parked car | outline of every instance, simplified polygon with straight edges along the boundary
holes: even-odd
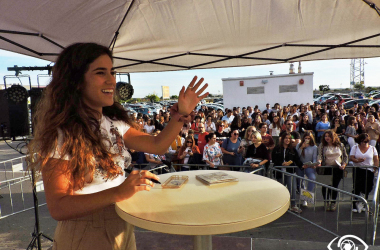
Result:
[[[331,97],[324,102],[327,104],[332,104],[334,103],[338,105],[345,103],[345,102],[353,100],[349,95],[336,95]]]
[[[355,106],[354,105],[355,102],[362,106],[363,105],[366,103],[370,103],[373,101],[369,99],[356,99],[358,100],[353,100],[343,103],[345,109],[350,109]]]
[[[362,96],[364,96],[364,94],[360,92],[353,92],[349,94],[355,99],[356,97],[356,99]]]
[[[372,97],[368,99],[379,100],[380,98],[380,93],[378,93],[370,96]]]
[[[379,104],[380,106],[380,99],[376,100],[371,100],[373,101],[368,104],[371,106],[374,104]]]
[[[153,116],[155,112],[155,110],[151,108],[147,107],[143,107],[141,108],[134,108],[135,111],[139,113],[142,113],[144,115]]]

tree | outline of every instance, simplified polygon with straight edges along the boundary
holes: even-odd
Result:
[[[365,88],[366,92],[368,93],[377,89],[374,87],[369,86]]]
[[[155,94],[150,94],[145,97],[146,98],[148,99],[152,102],[159,102],[160,100],[160,98]]]
[[[178,95],[173,95],[169,98],[172,99],[178,99]]]
[[[365,88],[363,84],[359,83],[357,83],[354,85],[354,89],[359,90],[357,91],[364,90],[364,88]]]
[[[329,91],[330,90],[329,85],[321,85],[320,84],[319,89],[322,93],[323,95],[325,91]]]

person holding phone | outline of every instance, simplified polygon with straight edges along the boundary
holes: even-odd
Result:
[[[268,150],[264,143],[262,143],[262,137],[260,132],[258,131],[253,131],[250,137],[252,144],[248,146],[246,156],[246,158],[251,158],[256,161],[250,164],[251,168],[255,169],[260,168],[264,168],[268,165],[269,161],[269,157]],[[257,174],[261,175],[265,174],[263,170],[256,172]]]
[[[316,179],[316,167],[320,165],[317,160],[318,151],[312,132],[306,131],[303,136],[302,141],[296,147],[300,160],[303,164],[302,169],[298,168],[296,170],[297,176],[303,177],[306,173],[307,179],[315,181]],[[308,181],[307,190],[310,192],[314,192],[315,183],[309,182]],[[297,180],[297,188],[300,188],[302,182],[299,180]],[[302,205],[306,207],[308,202],[303,201]]]
[[[180,149],[179,148],[178,156],[179,164],[187,164],[190,158],[191,157],[195,155],[193,154],[200,154],[200,152],[199,148],[195,143],[193,136],[189,135],[191,136],[187,136],[184,143]],[[190,166],[183,165],[185,166],[181,166],[181,171],[188,171],[190,170]]]
[[[375,118],[374,115],[369,115],[368,118],[365,128],[370,138],[369,144],[374,147],[375,147],[378,139],[379,139],[380,129],[379,123],[375,122]]]

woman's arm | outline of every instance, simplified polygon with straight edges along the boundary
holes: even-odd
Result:
[[[183,125],[183,122],[176,121],[173,117],[168,124],[161,133],[156,136],[152,136],[141,132],[130,127],[123,137],[126,148],[131,148],[140,151],[157,154],[164,154],[174,140],[178,134]],[[178,104],[178,111],[180,114],[187,115],[191,113],[197,104],[201,100],[208,95],[208,92],[203,95],[201,95],[208,85],[207,83],[201,88],[197,91],[203,81],[203,77],[195,84],[197,77],[194,77],[185,92],[185,87],[182,88],[179,95]]]
[[[68,161],[57,159],[50,159],[43,170],[42,174],[44,182],[45,194],[49,211],[53,219],[60,221],[73,219],[85,216],[91,214],[95,211],[131,197],[139,191],[145,190],[149,191],[154,184],[146,178],[160,179],[155,175],[146,171],[142,171],[142,177],[140,180],[139,171],[133,171],[121,185],[97,193],[80,195],[74,195],[74,187],[72,186],[73,180],[66,174],[65,170],[68,166]]]

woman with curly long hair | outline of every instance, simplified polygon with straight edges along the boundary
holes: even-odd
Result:
[[[322,136],[321,142],[318,148],[318,162],[323,166],[331,166],[334,168],[325,168],[324,171],[328,171],[332,176],[332,182],[331,187],[338,188],[340,182],[343,177],[343,172],[348,162],[348,158],[346,149],[339,139],[337,134],[332,130],[326,130]],[[326,191],[326,187],[322,187],[322,192],[325,202],[326,210],[334,212],[336,209],[336,204],[337,192],[330,189]],[[330,197],[331,199],[331,205],[330,202]]]
[[[201,94],[207,88],[207,84],[200,88],[203,78],[198,81],[195,76],[186,90],[183,86],[179,95],[179,101],[171,110],[172,119],[165,129],[157,136],[148,135],[136,129],[122,106],[114,100],[115,94],[116,82],[112,59],[112,52],[106,47],[92,43],[78,43],[65,48],[59,56],[53,68],[52,80],[46,88],[38,107],[35,117],[34,139],[29,145],[29,168],[42,173],[49,212],[54,219],[59,220],[54,239],[54,249],[136,249],[133,227],[118,216],[115,211],[115,203],[130,198],[139,191],[149,191],[153,185],[151,179],[159,180],[157,176],[147,171],[132,171],[126,179],[124,169],[129,167],[131,159],[128,149],[155,154],[163,154],[177,135],[185,121],[192,119],[190,114],[198,102],[208,94]]]

